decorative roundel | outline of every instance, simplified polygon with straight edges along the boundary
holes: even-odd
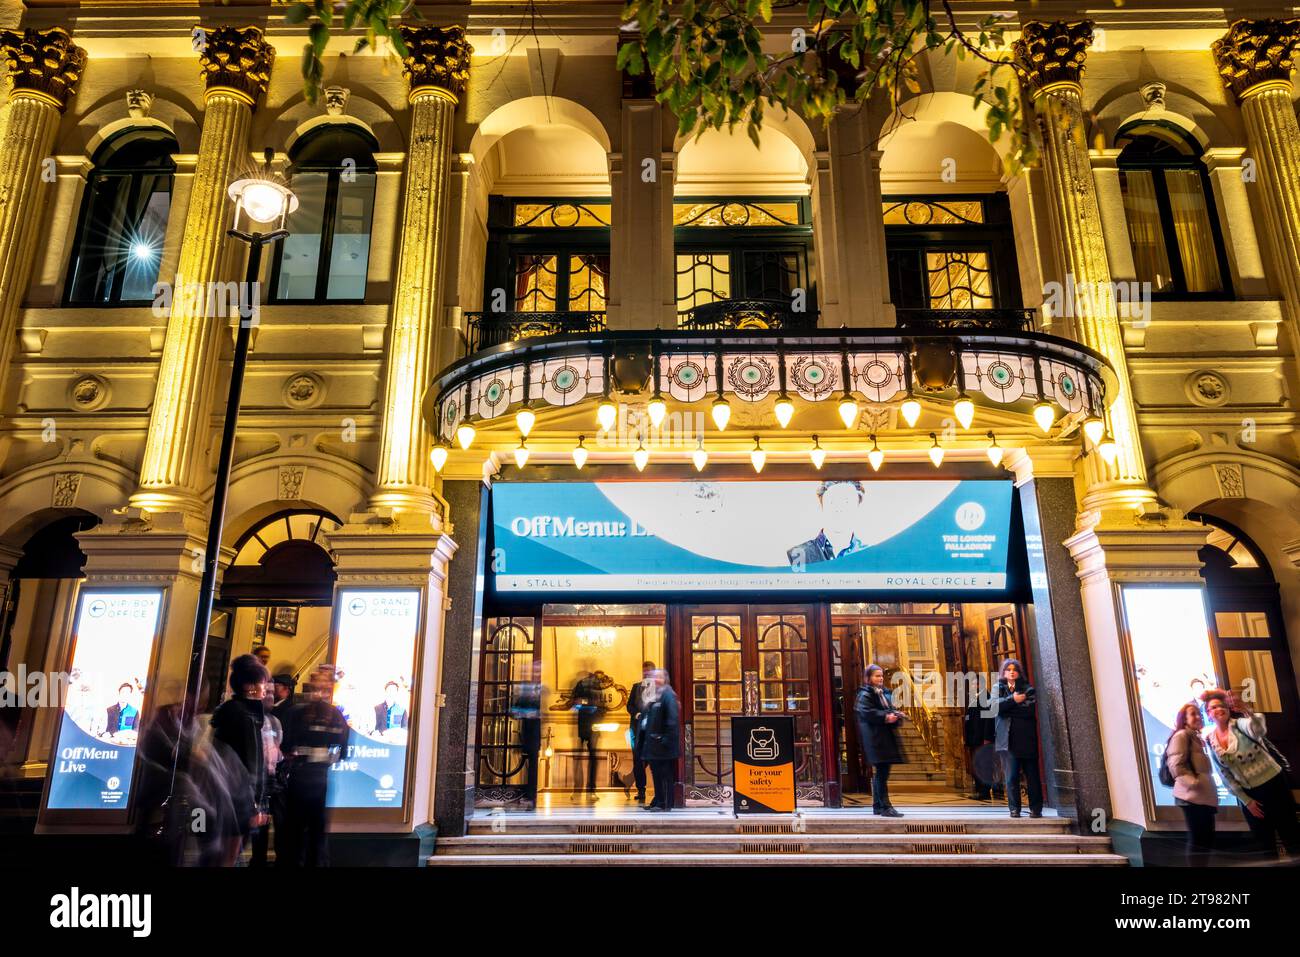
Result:
[[[702,366],[692,361],[683,361],[671,370],[671,378],[674,384],[686,389],[690,389],[700,384],[705,379],[705,372]]]
[[[732,362],[728,371],[728,382],[737,394],[744,398],[754,399],[763,395],[770,390],[776,375],[769,364],[755,359],[739,359]]]
[[[826,394],[836,386],[837,375],[827,359],[816,356],[804,356],[797,359],[791,367],[791,376],[796,390],[803,394],[818,397]]]
[[[878,359],[875,359],[866,364],[860,371],[862,377],[871,387],[878,388],[888,384],[895,374],[888,364]]]
[[[497,378],[490,381],[484,388],[480,397],[480,414],[488,416],[496,415],[509,404],[509,384],[503,379]]]
[[[444,424],[448,427],[452,426],[457,421],[458,407],[455,399],[446,401],[444,408]]]
[[[1073,398],[1077,392],[1077,384],[1071,375],[1067,372],[1062,371],[1058,376],[1057,381],[1058,389],[1062,397],[1069,399]]]
[[[999,388],[1006,388],[1011,385],[1015,377],[1013,369],[1005,362],[998,360],[993,363],[987,368],[986,373],[993,384]]]
[[[557,370],[552,378],[552,386],[559,394],[566,394],[574,390],[581,381],[580,373],[574,367],[566,365]]]

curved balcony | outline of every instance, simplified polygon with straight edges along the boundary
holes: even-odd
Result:
[[[816,328],[818,319],[816,312],[795,311],[791,302],[783,299],[722,299],[713,302],[702,304],[680,314],[679,328],[683,330],[704,331],[802,331]]]
[[[573,311],[559,312],[514,311],[510,312],[467,312],[467,353],[471,354],[510,342],[529,338],[599,332],[606,328],[606,313],[602,311]]]
[[[1035,327],[1035,313],[1034,309],[1007,308],[947,310],[901,308],[896,310],[896,326],[901,330],[913,333],[941,333],[950,331],[981,330],[1016,333],[1032,331]]]

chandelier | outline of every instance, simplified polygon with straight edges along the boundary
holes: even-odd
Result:
[[[588,654],[609,651],[613,646],[616,634],[615,629],[607,627],[577,628],[576,636],[581,651]]]

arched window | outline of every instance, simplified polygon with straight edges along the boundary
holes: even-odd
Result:
[[[272,300],[279,302],[362,302],[365,297],[377,168],[373,154],[379,146],[372,135],[361,127],[347,124],[328,124],[306,134],[290,149],[292,187],[301,205],[288,218],[289,237],[280,242],[272,274]]]
[[[152,301],[170,209],[175,168],[172,156],[179,148],[173,136],[153,128],[133,128],[112,137],[96,151],[88,181],[67,285],[66,300],[69,304],[140,304]]]
[[[1199,144],[1179,128],[1166,123],[1146,123],[1121,130],[1116,141],[1124,146],[1118,160],[1120,181],[1138,281],[1151,283],[1153,295],[1174,298],[1221,298],[1229,292],[1228,272],[1221,233],[1212,204]]]

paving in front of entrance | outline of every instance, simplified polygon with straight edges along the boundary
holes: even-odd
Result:
[[[970,802],[968,807],[899,804],[903,818],[884,818],[853,808],[807,808],[797,814],[734,816],[729,808],[691,808],[662,813],[640,811],[620,794],[602,794],[576,806],[542,801],[538,810],[522,812],[482,809],[475,812],[465,837],[439,837],[431,866],[642,866],[653,864],[692,866],[794,865],[815,866],[1023,864],[1081,866],[1126,866],[1126,858],[1114,853],[1109,838],[1072,834],[1070,822],[1047,810],[1042,819],[1010,819],[1005,807]]]

